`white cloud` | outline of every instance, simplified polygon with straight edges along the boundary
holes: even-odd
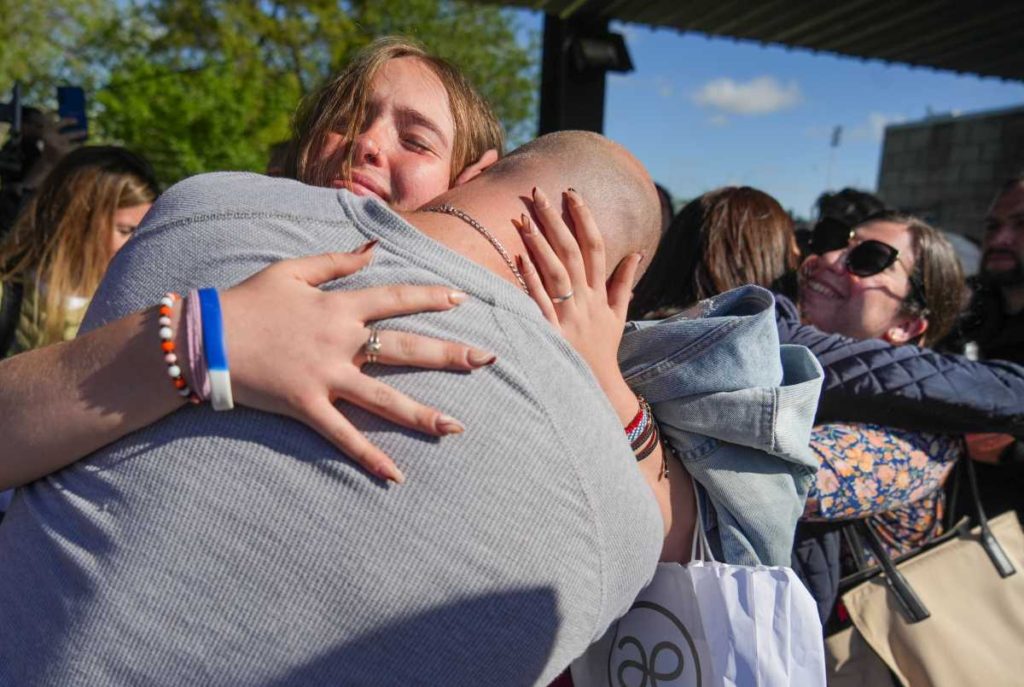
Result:
[[[705,84],[693,96],[695,102],[701,106],[710,107],[736,114],[751,115],[767,114],[792,107],[802,100],[802,95],[796,80],[791,80],[784,86],[773,76],[761,76],[746,82],[739,82],[726,77],[715,79]]]
[[[866,121],[860,123],[850,128],[848,133],[850,141],[862,141],[879,142],[883,139],[885,127],[891,124],[896,124],[906,121],[906,116],[899,114],[889,114],[877,112],[870,112],[867,116]]]

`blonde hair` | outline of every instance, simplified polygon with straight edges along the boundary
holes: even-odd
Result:
[[[418,59],[431,69],[445,87],[454,124],[454,135],[451,170],[449,183],[453,182],[462,170],[493,148],[501,155],[504,145],[504,134],[496,116],[488,103],[476,90],[458,68],[444,59],[431,55],[418,43],[410,39],[392,36],[378,39],[359,51],[346,67],[303,102],[296,116],[294,137],[286,166],[286,174],[305,183],[328,187],[338,171],[319,156],[331,132],[341,131],[346,141],[354,141],[364,126],[373,80],[384,64],[393,59],[409,57]],[[347,177],[352,161],[352,151],[350,146],[342,174]]]
[[[21,213],[11,233],[0,245],[0,281],[33,282],[42,302],[40,321],[44,323],[38,345],[60,342],[63,338],[67,296],[91,297],[98,286],[113,255],[111,242],[114,215],[118,209],[153,202],[160,191],[152,170],[144,159],[122,148],[107,146],[79,148],[64,157],[45,179],[38,192]]]

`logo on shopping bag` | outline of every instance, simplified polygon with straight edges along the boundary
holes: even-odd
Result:
[[[701,668],[695,644],[691,635],[677,616],[661,605],[646,601],[636,601],[628,613],[616,626],[608,663],[608,683],[610,687],[702,687]]]

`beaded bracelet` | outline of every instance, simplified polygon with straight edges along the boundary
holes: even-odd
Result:
[[[654,450],[660,439],[660,434],[656,423],[652,422],[651,425],[651,430],[646,441],[638,450],[634,450],[635,455],[638,462],[648,457]]]
[[[631,443],[635,437],[635,433],[637,429],[643,421],[644,417],[644,411],[643,406],[641,403],[638,410],[628,425],[624,429],[628,439]]]
[[[637,413],[628,425],[624,429],[638,463],[651,455],[659,444],[661,439],[659,429],[651,407],[643,396],[638,395],[639,409]],[[663,453],[661,477],[668,477],[668,468],[667,455]]]
[[[200,399],[189,387],[178,364],[178,357],[175,351],[174,334],[171,317],[173,306],[182,299],[177,293],[169,292],[160,300],[158,321],[159,327],[158,333],[161,341],[161,348],[167,368],[167,373],[179,396],[186,398],[193,403],[201,403]]]
[[[652,411],[649,404],[643,396],[638,395],[639,409],[636,415],[631,422],[625,429],[626,434],[634,453],[639,449],[645,445],[650,436],[655,424]]]

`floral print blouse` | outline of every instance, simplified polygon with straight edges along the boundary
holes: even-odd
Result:
[[[896,556],[916,548],[940,532],[945,502],[942,486],[963,450],[960,437],[909,431],[869,424],[827,424],[814,427],[810,445],[821,461],[817,476],[809,491],[803,518],[810,520],[850,520],[869,517],[891,556]]]

